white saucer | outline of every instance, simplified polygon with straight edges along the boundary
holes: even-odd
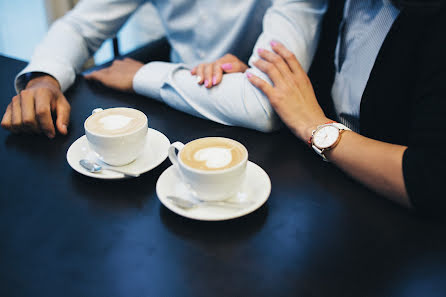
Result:
[[[177,206],[170,201],[166,196],[176,196],[188,199],[191,195],[186,186],[179,177],[176,169],[173,165],[166,169],[160,176],[157,182],[156,189],[157,195],[162,204],[172,211],[182,216],[192,219],[207,221],[219,221],[232,219],[246,215],[256,210],[266,202],[271,192],[271,183],[268,175],[263,169],[254,163],[248,161],[246,178],[239,192],[235,197],[230,197],[231,201],[241,201],[245,206],[241,208],[212,206],[206,205],[202,205],[189,209],[183,209]]]
[[[164,161],[168,154],[168,149],[170,145],[169,139],[162,133],[156,130],[149,128],[147,133],[145,150],[143,152],[137,159],[130,164],[118,167],[116,167],[124,171],[139,174],[144,173],[156,167]],[[75,141],[68,150],[66,157],[69,164],[74,170],[84,175],[101,179],[120,179],[125,178],[123,174],[105,170],[97,173],[92,173],[83,168],[78,162],[82,159],[87,159],[96,161],[98,164],[105,165],[90,148],[85,135]]]

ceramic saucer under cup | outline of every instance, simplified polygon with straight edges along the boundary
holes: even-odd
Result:
[[[188,218],[193,219],[207,221],[217,221],[233,219],[246,215],[256,210],[266,202],[271,192],[271,183],[268,175],[261,167],[252,162],[248,161],[245,181],[242,185],[239,192],[232,197],[228,198],[231,202],[238,202],[243,203],[243,207],[238,208],[204,205],[199,205],[190,209],[183,209],[172,202],[166,196],[175,196],[187,199],[191,199],[192,195],[187,186],[183,183],[178,174],[177,170],[173,165],[166,169],[160,176],[157,182],[156,187],[157,195],[162,204],[175,213]]]
[[[137,174],[141,174],[151,170],[159,165],[167,158],[168,150],[170,143],[169,139],[162,133],[152,128],[148,128],[146,139],[146,145],[144,150],[136,160],[127,165],[116,167],[124,171]],[[86,136],[84,135],[72,144],[68,150],[66,157],[69,164],[74,170],[84,175],[101,179],[121,179],[125,178],[123,174],[115,172],[104,170],[100,172],[94,173],[88,171],[79,164],[80,159],[88,159],[96,162],[101,165],[112,167],[112,166],[104,164],[90,148]]]

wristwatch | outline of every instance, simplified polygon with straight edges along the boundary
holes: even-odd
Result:
[[[318,126],[312,133],[310,140],[311,145],[314,151],[322,157],[324,161],[330,161],[326,157],[324,153],[329,150],[334,148],[339,142],[341,138],[342,133],[347,130],[352,130],[345,126],[336,122],[331,122],[326,124]]]

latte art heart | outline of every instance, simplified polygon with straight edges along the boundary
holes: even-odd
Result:
[[[194,153],[194,159],[198,161],[205,161],[206,167],[215,169],[222,168],[230,164],[232,160],[232,156],[231,149],[214,147],[207,148],[201,149]]]
[[[86,119],[85,128],[91,132],[97,134],[107,136],[112,136],[121,135],[134,132],[146,125],[147,125],[147,119],[144,113],[135,109],[127,108],[111,108],[95,113]]]
[[[99,119],[99,121],[102,125],[103,128],[107,130],[112,130],[121,129],[128,125],[128,124],[134,119],[123,115],[109,115]]]
[[[219,137],[207,137],[205,138],[197,139],[188,143],[180,152],[179,157],[185,165],[195,169],[210,171],[217,171],[227,169],[236,166],[246,159],[247,159],[247,152],[243,145],[231,139]]]

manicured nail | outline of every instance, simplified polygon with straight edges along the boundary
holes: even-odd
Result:
[[[204,84],[207,88],[208,86],[209,81],[207,80],[205,80]]]
[[[215,76],[213,76],[212,80],[212,84],[215,85],[216,85],[217,81],[217,77]]]
[[[271,41],[270,44],[273,48],[274,47],[278,44],[276,41]]]
[[[221,65],[221,68],[226,71],[231,70],[232,68],[232,63],[225,63]]]
[[[262,48],[258,48],[257,51],[259,54],[263,52],[265,50]]]
[[[249,78],[253,77],[252,76],[252,74],[248,72],[246,72],[246,76]]]
[[[199,83],[200,83],[202,79],[202,77],[201,76],[197,76],[196,80],[198,84]]]

